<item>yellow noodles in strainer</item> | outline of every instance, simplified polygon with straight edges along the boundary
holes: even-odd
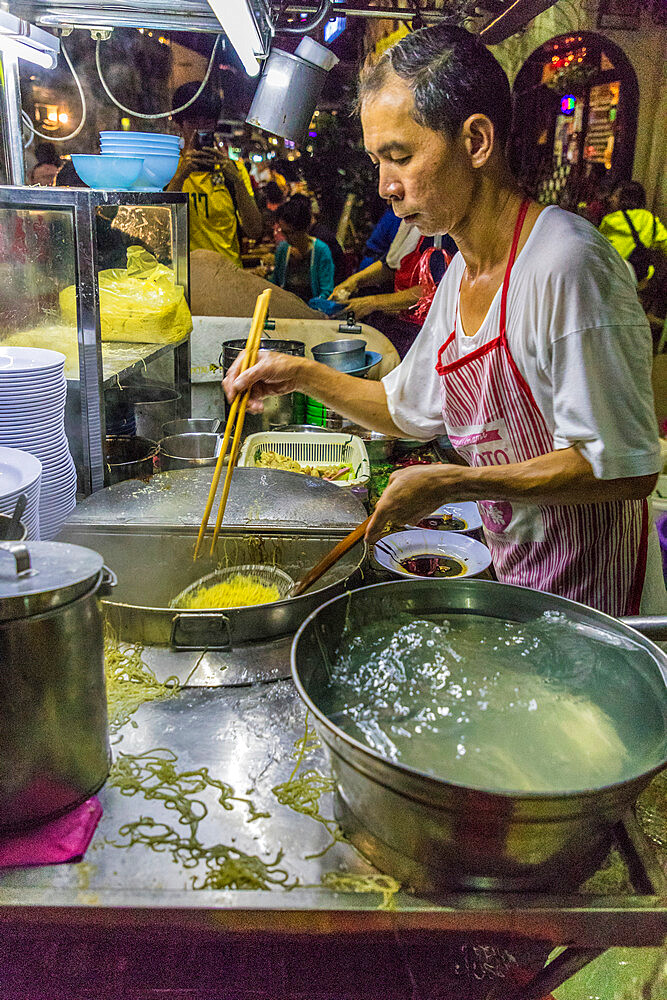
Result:
[[[186,610],[196,610],[240,607],[270,603],[276,601],[281,597],[277,586],[265,584],[255,577],[243,574],[237,574],[222,582],[207,587],[203,587],[191,594],[186,595],[178,602],[181,609]]]

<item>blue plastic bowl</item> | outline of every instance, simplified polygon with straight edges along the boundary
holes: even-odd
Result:
[[[116,141],[120,140],[137,141],[159,141],[166,140],[180,142],[180,138],[172,134],[134,131],[101,131],[100,135],[103,140],[107,140]]]
[[[147,155],[143,157],[143,169],[132,186],[132,190],[162,190],[175,175],[180,158],[178,154],[169,155]],[[104,159],[109,159],[105,155]]]
[[[125,140],[105,138],[101,138],[100,142],[101,148],[136,147],[150,149],[154,151],[160,151],[164,150],[175,151],[180,150],[180,146],[179,141],[175,138],[172,140],[150,140],[133,137]]]
[[[107,156],[72,154],[72,162],[78,175],[83,182],[91,188],[110,190],[130,190],[141,175],[143,166],[143,157],[125,156]]]
[[[172,148],[166,147],[151,147],[138,144],[128,144],[123,145],[117,144],[101,144],[101,151],[102,155],[146,156],[155,155],[180,155],[180,149],[177,147]]]

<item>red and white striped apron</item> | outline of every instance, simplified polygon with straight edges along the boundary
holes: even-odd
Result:
[[[579,601],[613,615],[637,614],[645,576],[649,522],[648,504],[644,499],[564,506],[540,506],[504,501],[482,501],[479,506],[496,574],[501,581],[542,590]],[[499,335],[470,353],[462,353],[456,327],[439,351],[436,369],[441,378],[442,413],[451,444],[472,467],[519,463],[554,451],[554,438],[509,350],[506,327],[506,309],[510,276],[529,202],[523,201],[518,217],[502,290]]]

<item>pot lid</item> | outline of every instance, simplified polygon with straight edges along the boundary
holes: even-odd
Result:
[[[90,590],[99,578],[103,565],[103,558],[97,552],[81,546],[54,542],[29,542],[25,543],[0,543],[0,622],[35,615],[68,603]]]
[[[325,531],[333,529],[346,533],[363,521],[367,515],[361,501],[348,490],[333,483],[275,469],[237,467],[232,477],[229,497],[223,521],[224,529],[241,527],[248,532],[282,528],[295,532],[316,528]],[[82,501],[68,519],[65,530],[94,525],[96,529],[106,525],[125,528],[154,526],[198,529],[211,486],[211,467],[159,473],[146,483],[130,479],[98,491]]]

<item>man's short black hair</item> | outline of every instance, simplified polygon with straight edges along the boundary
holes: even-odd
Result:
[[[646,193],[644,188],[638,181],[631,181],[620,185],[618,193],[619,209],[627,211],[633,209],[643,209],[646,205]]]
[[[208,119],[217,122],[220,117],[222,109],[222,103],[218,94],[207,86],[196,101],[182,112],[173,114],[173,118],[176,122],[181,123],[197,118]],[[179,108],[192,99],[201,85],[201,81],[192,81],[177,88],[172,97],[172,108]]]
[[[358,94],[358,106],[384,86],[391,72],[408,83],[414,93],[415,119],[419,124],[454,138],[470,115],[483,114],[493,122],[500,150],[504,148],[510,133],[512,109],[509,81],[502,67],[477,36],[458,26],[442,24],[412,32],[386,51],[375,64],[364,67],[360,76]]]
[[[266,201],[277,204],[282,204],[284,200],[284,196],[282,191],[278,184],[274,181],[269,181],[264,186],[263,191]]]
[[[276,217],[279,222],[284,221],[296,230],[300,232],[307,232],[310,228],[312,221],[312,212],[310,200],[307,196],[296,194],[286,202],[278,207],[276,211]]]

